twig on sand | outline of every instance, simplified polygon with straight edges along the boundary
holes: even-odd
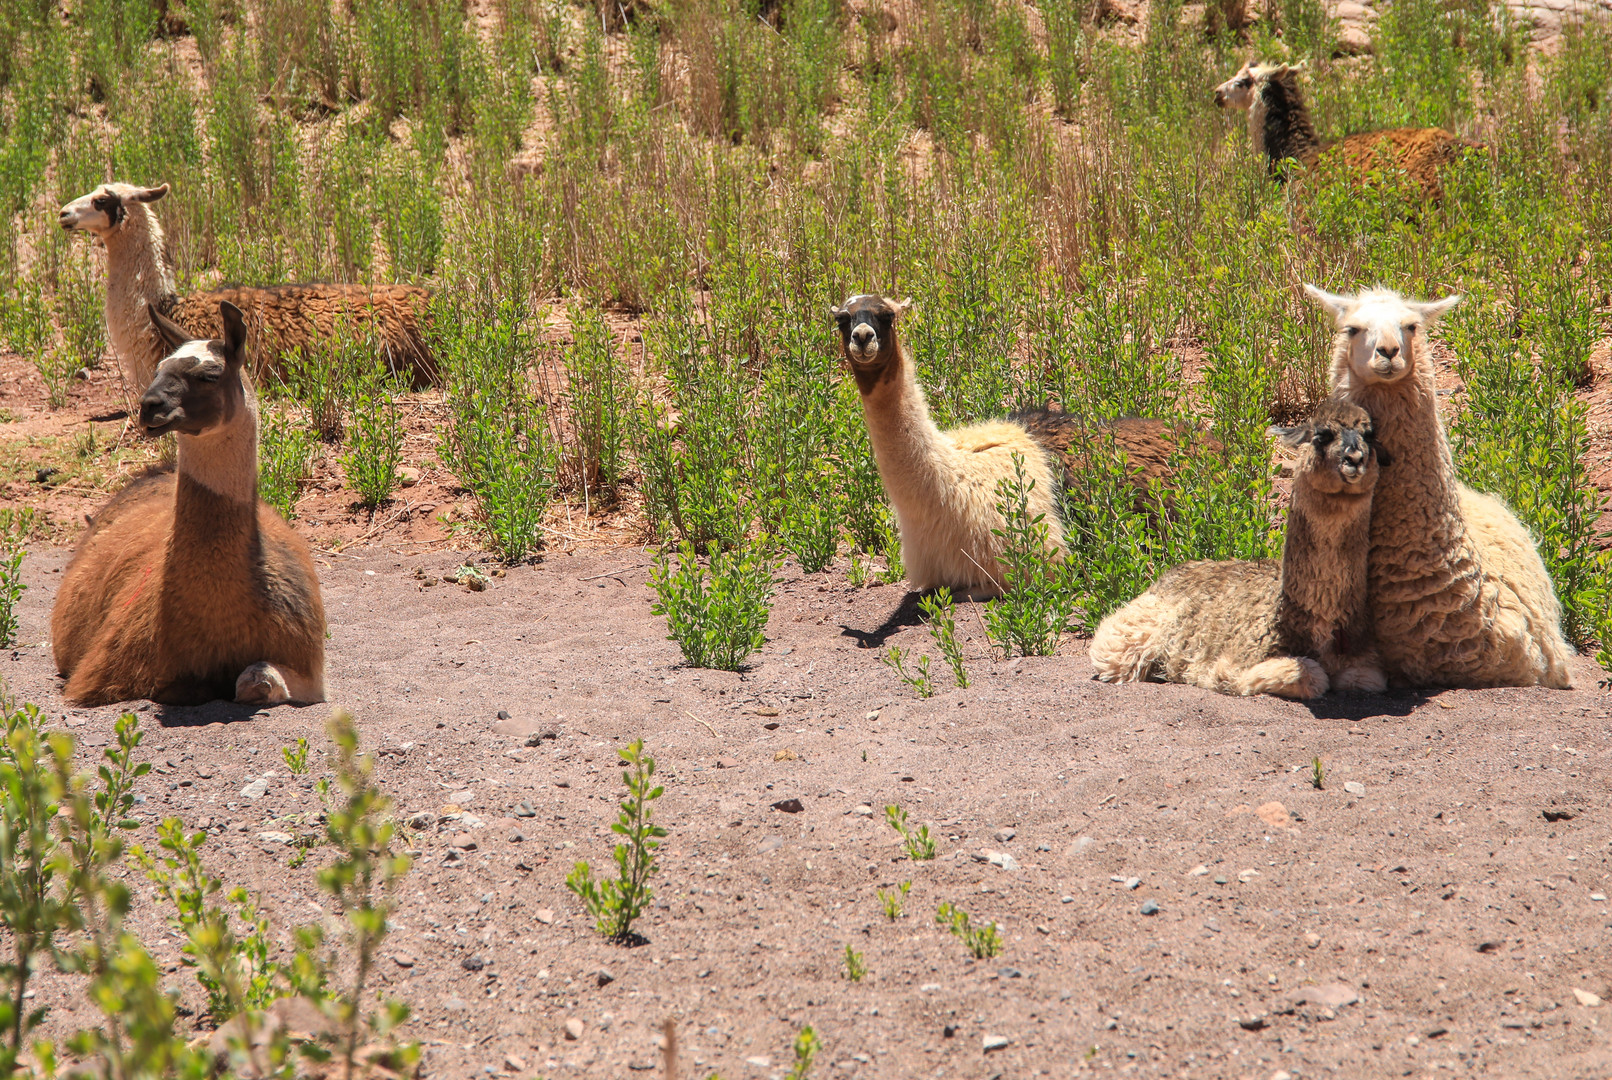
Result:
[[[609,571],[576,579],[580,582],[589,582],[602,578],[617,577],[623,574],[646,568],[645,565],[641,564],[636,566],[626,568],[619,570]]]
[[[722,738],[710,724],[690,711],[685,709],[686,714],[699,723],[707,728],[714,737]]]

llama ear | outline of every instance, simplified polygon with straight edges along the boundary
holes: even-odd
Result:
[[[1319,306],[1328,311],[1337,319],[1341,319],[1352,304],[1354,298],[1344,295],[1331,293],[1307,283],[1303,287],[1307,296]]]
[[[1295,73],[1300,73],[1307,70],[1307,61],[1302,59],[1294,63],[1286,65],[1288,71]]]
[[[163,314],[154,306],[148,304],[148,310],[151,322],[170,352],[176,350],[189,341],[195,339],[183,328]]]
[[[1436,322],[1449,310],[1458,304],[1463,297],[1459,294],[1452,294],[1444,298],[1436,301],[1412,303],[1408,305],[1422,316],[1426,324],[1430,325]]]
[[[224,329],[224,343],[228,356],[228,362],[231,367],[239,366],[244,359],[246,336],[246,329],[241,309],[228,301],[220,301],[220,314]]]
[[[1274,426],[1269,429],[1269,433],[1275,436],[1280,444],[1289,448],[1298,449],[1310,441],[1313,433],[1309,424],[1292,427],[1284,427]]]
[[[165,182],[154,187],[136,190],[132,197],[137,201],[149,203],[162,199],[170,190],[170,185]]]
[[[831,305],[830,312],[831,317],[838,320],[842,313],[842,309],[837,305]]]
[[[893,305],[895,315],[899,316],[903,315],[911,309],[913,305],[913,300],[910,296]]]

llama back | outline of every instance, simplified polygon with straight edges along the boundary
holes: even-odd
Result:
[[[1181,564],[1165,572],[1144,594],[1104,620],[1094,637],[1090,654],[1101,678],[1121,680],[1159,679],[1229,690],[1231,673],[1254,665],[1280,650],[1277,616],[1281,587],[1279,562],[1267,560],[1196,561]]]
[[[424,287],[404,285],[370,286],[320,283],[264,287],[230,286],[177,299],[169,316],[202,339],[217,337],[224,331],[218,314],[220,301],[233,303],[244,312],[254,347],[254,368],[259,377],[283,374],[284,356],[296,348],[307,350],[342,333],[358,335],[373,327],[390,370],[408,374],[415,387],[427,386],[436,377],[436,364],[423,330],[423,319],[432,294]]]
[[[52,616],[53,657],[59,672],[70,680],[101,633],[109,614],[120,607],[129,608],[139,603],[142,595],[161,591],[162,557],[171,533],[168,509],[172,504],[175,480],[171,470],[153,470],[129,483],[99,511],[81,538],[64,572]],[[132,639],[153,637],[149,622],[142,621]],[[141,647],[142,657],[150,650]]]

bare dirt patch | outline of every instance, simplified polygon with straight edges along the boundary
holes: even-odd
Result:
[[[667,1016],[679,1024],[685,1076],[780,1077],[796,1030],[810,1022],[824,1041],[816,1076],[1062,1076],[1108,1070],[1144,1076],[1603,1075],[1612,1064],[1606,1036],[1609,960],[1608,704],[1587,661],[1572,692],[1523,689],[1387,696],[1308,707],[1270,699],[1235,700],[1187,687],[1096,684],[1080,641],[1053,658],[991,662],[972,613],[960,613],[974,686],[917,700],[862,642],[932,649],[899,589],[849,590],[842,575],[783,570],[766,646],[745,674],[685,670],[650,605],[645,556],[626,549],[551,556],[476,591],[417,579],[451,571],[465,553],[399,554],[367,546],[322,559],[333,703],[352,710],[403,819],[425,813],[381,977],[417,1008],[408,1033],[424,1041],[429,1075],[659,1076],[654,1037]],[[326,707],[251,712],[223,702],[195,710],[139,706],[155,771],[141,782],[144,844],[163,815],[213,830],[206,859],[227,880],[257,889],[280,929],[322,917],[312,879],[321,852],[289,870],[290,848],[259,833],[298,834],[319,810],[311,779],[290,778],[277,750],[302,735],[321,746]],[[605,944],[562,882],[576,858],[607,864],[620,782],[616,750],[643,736],[667,786],[658,817],[670,830],[640,948]],[[117,709],[65,709],[47,652],[48,612],[65,552],[38,548],[26,564],[21,646],[0,662],[0,677],[79,737],[85,763],[107,742]],[[147,883],[136,881],[136,924],[192,1007],[202,1005]],[[1003,954],[978,963],[933,921],[941,901],[1003,925]],[[899,803],[940,838],[935,862],[908,862],[881,810]],[[38,989],[58,1029],[89,1018],[76,988],[48,979]],[[904,919],[886,921],[875,892],[911,880]],[[858,985],[841,976],[845,944],[863,953],[870,974]],[[240,790],[262,776],[268,792],[254,801]],[[1312,758],[1323,761],[1325,788],[1310,785]]]

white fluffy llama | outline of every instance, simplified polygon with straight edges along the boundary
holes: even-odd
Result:
[[[63,229],[88,231],[103,242],[107,251],[106,320],[111,341],[132,393],[148,387],[167,350],[146,314],[148,308],[161,312],[197,338],[222,337],[224,330],[218,316],[220,302],[230,302],[245,313],[254,368],[260,376],[279,371],[282,355],[298,346],[305,348],[342,330],[359,333],[372,324],[381,350],[393,371],[408,372],[416,387],[429,383],[437,370],[420,325],[431,296],[423,287],[403,285],[371,286],[321,283],[258,287],[229,286],[184,297],[176,294],[174,273],[166,255],[164,231],[151,204],[168,194],[169,184],[145,188],[123,183],[107,183],[63,206],[58,215]]]
[[[1314,168],[1323,156],[1340,158],[1349,172],[1362,178],[1379,165],[1379,155],[1385,151],[1432,198],[1439,198],[1438,170],[1456,159],[1463,150],[1482,146],[1439,128],[1394,128],[1350,135],[1332,142],[1323,142],[1317,134],[1298,86],[1297,75],[1302,65],[1248,63],[1213,91],[1217,106],[1248,110],[1248,125],[1252,146],[1267,157],[1269,170],[1276,176],[1279,162],[1292,158],[1307,168]]]
[[[149,316],[172,351],[140,401],[140,425],[148,436],[177,432],[177,470],[152,472],[131,482],[96,514],[62,577],[52,616],[54,656],[69,701],[89,706],[143,698],[170,704],[198,704],[223,697],[250,704],[324,701],[324,616],[317,574],[306,542],[257,496],[257,405],[249,378],[243,369],[246,331],[241,312],[226,302],[221,313],[224,340],[197,341],[154,309]]]
[[[1308,295],[1333,315],[1336,322],[1331,380],[1336,394],[1370,411],[1396,466],[1377,488],[1372,515],[1369,566],[1369,601],[1378,645],[1391,682],[1424,688],[1532,685],[1569,688],[1572,650],[1560,633],[1561,611],[1549,575],[1528,531],[1498,499],[1473,491],[1457,480],[1447,437],[1437,409],[1434,364],[1426,332],[1460,297],[1416,303],[1383,288],[1338,296],[1306,284]]]
[[[1281,560],[1195,561],[1172,568],[1139,597],[1102,620],[1089,651],[1099,678],[1110,682],[1156,680],[1191,684],[1242,696],[1264,693],[1299,699],[1318,697],[1330,688],[1343,692],[1377,692],[1387,685],[1373,645],[1367,605],[1367,561],[1373,489],[1391,456],[1377,447],[1371,417],[1359,406],[1328,398],[1305,425],[1283,431],[1284,443],[1299,450]]]
[[[998,595],[1005,585],[999,559],[1004,541],[992,531],[1002,527],[997,484],[1014,476],[1013,455],[1022,455],[1027,480],[1035,481],[1029,499],[1030,516],[1043,515],[1054,552],[1063,551],[1063,529],[1057,506],[1067,467],[1079,466],[1094,434],[1074,416],[1043,410],[974,424],[943,432],[934,424],[910,354],[897,329],[897,319],[911,307],[911,299],[898,302],[878,295],[856,295],[831,310],[840,330],[843,353],[860,391],[872,446],[885,490],[896,515],[909,586],[923,592],[942,586],[980,598]],[[1100,426],[1138,473],[1136,483],[1145,495],[1148,477],[1165,475],[1176,433],[1161,421],[1131,418]]]

